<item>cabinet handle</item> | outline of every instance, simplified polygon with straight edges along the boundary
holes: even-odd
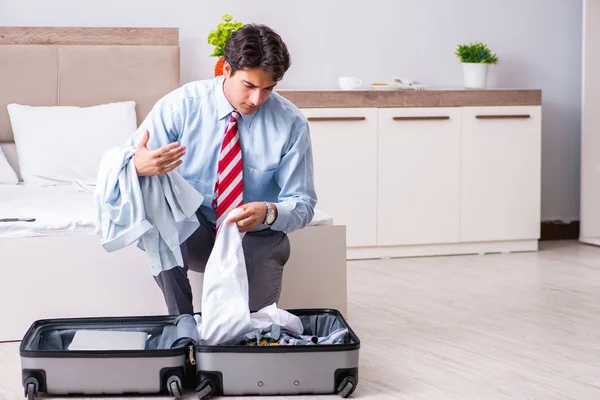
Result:
[[[405,117],[393,117],[394,122],[395,121],[404,121],[423,120],[448,120],[451,118],[448,116],[407,116]]]
[[[522,114],[517,114],[515,115],[476,115],[477,120],[478,119],[526,119],[530,118],[530,115]]]
[[[333,121],[361,121],[366,120],[366,117],[308,117],[308,121],[318,121],[322,122]]]

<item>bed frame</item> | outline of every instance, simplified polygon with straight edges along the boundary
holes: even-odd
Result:
[[[157,100],[180,85],[179,31],[174,28],[50,28],[0,27],[0,101],[0,144],[11,164],[19,173],[17,156],[6,105],[12,103],[42,106],[63,105],[86,106],[135,99],[139,125]],[[165,315],[166,309],[162,295],[150,273],[146,255],[134,245],[114,253],[107,253],[94,234],[75,234],[68,236],[56,236],[28,238],[0,238],[0,263],[2,270],[0,281],[0,341],[20,340],[31,323],[36,319],[81,316]],[[347,314],[345,225],[308,226],[290,235],[292,252],[284,272],[282,296],[278,306],[285,308],[330,307]],[[195,308],[200,311],[202,274],[190,272]]]

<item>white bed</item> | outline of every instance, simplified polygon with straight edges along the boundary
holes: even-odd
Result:
[[[0,282],[0,341],[20,340],[28,327],[35,319],[79,316],[165,315],[166,309],[162,295],[150,272],[145,254],[134,245],[113,253],[105,252],[95,234],[92,188],[75,185],[27,187],[22,184],[0,184],[0,217],[35,218],[35,222],[0,222],[0,256],[2,271]],[[7,104],[14,102],[33,105],[72,105],[85,106],[132,99],[137,101],[136,111],[139,123],[157,99],[179,84],[179,58],[177,29],[167,29],[23,28],[0,28],[0,55],[11,62],[0,64],[0,81],[5,89],[0,94],[0,146],[17,175],[21,178],[15,145],[4,109]],[[346,255],[345,226],[336,226],[326,213],[318,212],[312,225],[290,235],[292,254],[285,268],[282,295],[279,306],[286,308],[331,307],[346,313]],[[194,292],[196,310],[200,307],[202,275],[191,272],[190,278]],[[18,74],[27,73],[29,90],[23,90]],[[154,86],[149,88],[147,82],[154,82]],[[56,137],[57,147],[62,138]]]
[[[12,221],[0,222],[0,238],[23,238],[57,236],[72,236],[95,235],[95,210],[93,196],[94,187],[77,184],[41,187],[25,187],[22,182],[16,185],[0,185],[0,219],[5,218],[34,219],[34,221]],[[326,212],[316,209],[314,217],[309,226],[324,226],[333,224],[333,220]]]
[[[35,218],[34,222],[0,222],[0,238],[17,238],[51,236],[70,236],[86,234],[93,234],[95,229],[93,200],[92,196],[88,191],[94,188],[85,188],[75,185],[40,187],[25,187],[22,183],[17,185],[0,185],[0,218]]]

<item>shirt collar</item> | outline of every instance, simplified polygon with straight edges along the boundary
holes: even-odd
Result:
[[[223,88],[224,79],[223,75],[216,78],[216,91],[215,89],[216,96],[218,117],[220,121],[221,120],[231,114],[231,112],[235,110],[233,106],[229,102],[225,96]],[[255,112],[251,114],[244,114],[240,113],[242,119],[249,128],[257,112]]]

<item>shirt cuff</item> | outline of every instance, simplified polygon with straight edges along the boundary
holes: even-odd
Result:
[[[289,224],[292,208],[293,210],[294,204],[291,202],[281,202],[279,203],[274,203],[277,209],[277,217],[275,221],[271,226],[271,229],[277,231],[289,231]]]

